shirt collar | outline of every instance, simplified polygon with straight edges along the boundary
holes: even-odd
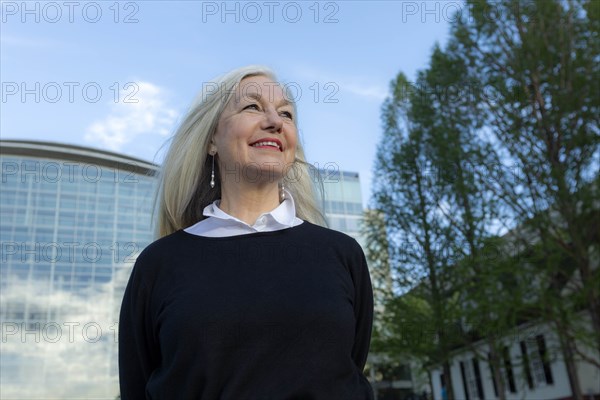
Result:
[[[296,215],[295,203],[291,194],[288,190],[284,189],[285,196],[285,200],[279,204],[276,208],[269,212],[261,214],[257,219],[259,222],[263,216],[267,217],[268,223],[274,226],[278,225],[282,227],[290,227],[294,226]],[[207,217],[211,217],[222,220],[228,220],[237,222],[247,226],[252,226],[225,212],[219,208],[220,200],[216,200],[204,208],[203,215]]]

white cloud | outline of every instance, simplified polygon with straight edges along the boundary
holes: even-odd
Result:
[[[336,84],[341,91],[345,91],[366,99],[381,102],[385,99],[388,94],[387,84],[380,84],[372,81],[372,78],[368,78],[353,76],[336,76],[323,71],[319,71],[311,67],[303,66],[294,68],[294,76],[300,77],[304,79],[319,82],[323,85],[329,82]]]
[[[141,81],[120,89],[118,101],[112,104],[110,114],[103,119],[92,123],[86,130],[85,141],[95,143],[114,151],[121,151],[125,145],[136,140],[143,135],[154,135],[167,136],[171,131],[178,115],[177,111],[167,105],[165,100],[166,94],[162,88],[151,83]]]
[[[364,85],[353,83],[340,83],[340,87],[342,90],[346,90],[354,94],[373,100],[380,102],[384,100],[388,94],[386,88],[382,86],[374,84],[362,84]]]

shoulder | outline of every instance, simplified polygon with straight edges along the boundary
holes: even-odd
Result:
[[[317,241],[322,244],[333,248],[338,249],[344,253],[358,256],[362,256],[363,252],[362,248],[356,239],[345,233],[305,221],[302,223],[307,225],[303,231],[306,238],[312,240]]]
[[[361,285],[361,282],[365,282],[365,277],[369,278],[369,271],[365,255],[363,249],[356,239],[342,232],[317,225],[304,221],[308,224],[304,232],[307,238],[305,243],[310,247],[314,254],[337,263],[344,266],[350,275],[355,285]]]
[[[137,257],[134,266],[134,273],[143,276],[154,276],[159,273],[162,268],[165,264],[173,264],[177,262],[178,255],[182,253],[182,249],[185,247],[186,235],[184,231],[180,230],[155,240],[142,250]]]
[[[319,225],[306,221],[302,223],[307,225],[305,230],[306,234],[315,235],[319,236],[321,238],[325,238],[331,240],[338,241],[343,243],[347,243],[356,242],[354,238],[347,234],[340,231],[335,230]]]
[[[138,257],[138,260],[155,259],[160,258],[162,254],[168,253],[180,246],[184,242],[186,234],[181,230],[177,231],[163,237],[157,239],[144,248]]]

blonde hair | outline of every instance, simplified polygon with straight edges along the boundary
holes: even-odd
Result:
[[[219,179],[215,179],[215,188],[210,188],[210,173],[212,166],[212,158],[207,154],[220,117],[224,109],[234,95],[236,89],[243,78],[255,76],[265,76],[276,82],[276,76],[269,68],[261,66],[246,66],[232,71],[204,84],[201,92],[192,105],[172,138],[171,143],[159,173],[159,185],[157,189],[153,212],[157,213],[156,236],[162,237],[192,225],[205,218],[202,213],[204,208],[215,200],[221,198],[221,189]],[[321,225],[325,225],[325,219],[316,204],[315,189],[310,178],[310,165],[306,162],[303,147],[298,139],[295,161],[284,177],[284,185],[294,198],[298,218]],[[296,116],[296,105],[291,96],[287,96],[293,107]],[[313,168],[313,174],[320,183],[318,170]],[[215,161],[215,176],[220,176],[217,163]]]

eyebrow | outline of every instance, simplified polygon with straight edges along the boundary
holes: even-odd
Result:
[[[260,93],[254,92],[250,92],[252,93],[246,93],[242,98],[246,97],[247,98],[251,98],[256,100],[259,101],[262,99],[262,95]],[[288,100],[284,97],[282,101],[280,102],[278,106],[281,107],[281,106],[292,105]]]

